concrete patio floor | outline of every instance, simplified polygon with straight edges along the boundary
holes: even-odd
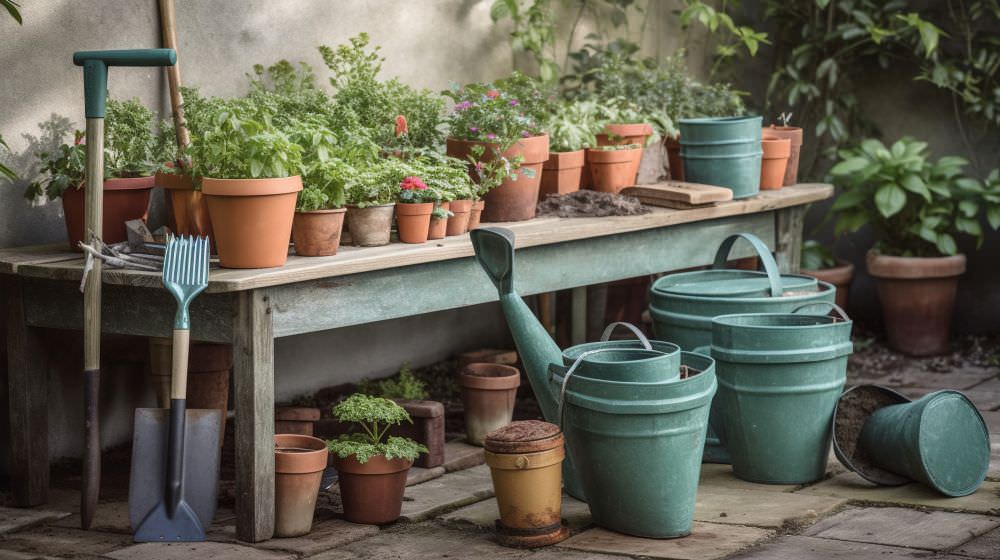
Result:
[[[160,560],[199,558],[246,560],[266,559],[433,558],[549,559],[570,558],[597,560],[623,557],[704,560],[723,558],[784,560],[877,558],[896,559],[922,558],[995,560],[1000,557],[1000,367],[967,367],[946,373],[926,371],[909,364],[906,368],[852,375],[849,383],[880,382],[914,396],[945,387],[962,389],[979,405],[990,428],[993,453],[988,480],[974,495],[947,499],[915,483],[895,488],[874,487],[843,468],[831,455],[826,480],[803,486],[758,485],[735,479],[728,465],[703,465],[692,534],[683,539],[655,540],[625,536],[592,526],[587,505],[567,497],[562,508],[574,536],[557,545],[534,551],[508,549],[494,543],[491,526],[497,515],[488,468],[482,464],[482,450],[457,442],[449,443],[445,468],[415,470],[407,490],[402,519],[387,527],[356,525],[339,519],[338,496],[327,492],[321,496],[312,533],[304,537],[272,540],[254,545],[236,542],[232,510],[221,509],[212,527],[209,542],[177,544],[132,544],[127,519],[127,503],[120,493],[113,493],[99,507],[94,531],[79,530],[77,491],[53,489],[50,505],[35,510],[0,508],[0,560],[61,557]]]

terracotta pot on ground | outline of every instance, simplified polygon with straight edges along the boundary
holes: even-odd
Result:
[[[413,423],[406,423],[390,428],[389,435],[409,438],[427,447],[428,452],[422,454],[413,462],[413,466],[424,468],[432,468],[442,465],[444,461],[445,428],[444,417],[445,410],[443,404],[437,401],[423,400],[392,399],[398,404],[405,409],[412,419]]]
[[[317,438],[303,435],[279,434],[274,436],[275,452],[275,517],[274,537],[293,537],[307,534],[311,529],[323,472],[327,465],[329,453],[325,442]]]
[[[338,479],[345,519],[351,522],[365,524],[383,524],[395,521],[399,517],[406,484],[407,474],[413,462],[403,459],[388,460],[383,456],[373,456],[364,464],[359,463],[353,454],[343,459],[333,453],[334,466],[338,472]]]
[[[634,184],[635,175],[632,170],[633,158],[635,153],[641,153],[641,148],[633,149],[603,150],[588,150],[588,154],[593,182],[593,190],[612,193],[616,194],[626,187]]]
[[[786,138],[790,139],[790,154],[788,163],[783,181],[783,186],[789,186],[797,183],[797,175],[798,171],[801,147],[803,142],[803,131],[801,127],[785,126],[771,125],[764,129],[764,134],[781,138]]]
[[[866,263],[869,274],[876,278],[889,344],[892,348],[910,355],[925,356],[941,354],[949,351],[950,326],[953,312],[958,279],[965,271],[966,257],[961,254],[953,256],[932,258],[895,257],[880,254],[871,249],[866,256]]]
[[[352,243],[356,246],[379,246],[390,243],[391,226],[394,213],[394,203],[360,208],[356,206],[347,206],[346,223],[351,235]]]
[[[134,178],[108,179],[104,181],[102,226],[100,234],[105,243],[110,244],[126,241],[127,237],[125,222],[135,219],[145,219],[151,193],[155,180],[154,176]],[[64,191],[61,198],[69,245],[72,250],[79,251],[78,242],[85,240],[85,200],[84,187],[79,188],[71,187]]]
[[[585,159],[585,151],[581,150],[566,152],[550,152],[549,158],[543,165],[543,173],[540,188],[539,200],[544,200],[547,195],[560,195],[579,190]]]
[[[839,261],[839,265],[831,268],[815,270],[808,270],[804,269],[800,271],[801,273],[832,284],[836,287],[836,304],[845,309],[846,309],[849,301],[849,290],[854,274],[854,264],[844,261]]]
[[[296,255],[310,257],[335,255],[340,244],[346,208],[300,212],[295,212],[292,230],[292,236]]]
[[[530,169],[533,173],[533,177],[518,170],[516,180],[506,178],[501,185],[487,193],[485,197],[486,205],[483,211],[482,220],[488,222],[520,221],[534,218],[542,173],[542,166],[549,158],[549,137],[545,134],[520,139],[502,154],[509,159],[522,155],[521,170]],[[447,155],[467,161],[472,146],[479,145],[487,146],[483,158],[486,162],[495,159],[496,144],[460,140],[453,138],[447,138]]]
[[[462,392],[467,438],[467,442],[474,445],[482,446],[487,434],[511,422],[517,389],[520,384],[520,371],[514,367],[491,363],[473,363],[462,369],[459,374],[459,382]]]
[[[669,172],[670,179],[676,181],[684,181],[683,159],[680,154],[680,150],[679,135],[676,137],[664,137],[664,143],[667,151]]]
[[[484,348],[458,354],[456,358],[456,364],[459,369],[464,368],[470,364],[475,363],[493,363],[512,366],[518,363],[518,355],[516,351],[504,349]]]
[[[473,203],[470,213],[469,223],[467,229],[472,230],[478,228],[480,224],[482,212],[485,206],[485,200],[475,200]]]
[[[202,183],[202,193],[206,196],[221,267],[245,269],[277,267],[286,263],[298,192],[303,188],[300,176],[283,178],[251,179],[217,179],[205,177]]]
[[[397,203],[395,207],[396,219],[400,242],[417,244],[426,242],[428,238],[428,230],[431,219],[431,214],[434,208],[434,202],[426,202],[422,203]]]
[[[206,199],[201,190],[195,190],[191,176],[186,174],[156,172],[155,177],[155,186],[164,189],[168,212],[169,228],[175,233],[181,235],[204,236],[212,238],[211,224]]]
[[[320,419],[320,410],[317,408],[305,407],[275,407],[275,417],[274,430],[276,434],[286,434],[314,436],[314,423]]]
[[[220,428],[220,446],[224,439],[228,405],[230,370],[232,366],[233,357],[231,345],[198,341],[191,341],[188,356],[187,409],[216,409],[222,411],[222,422]],[[172,339],[164,337],[149,337],[149,354],[151,379],[156,390],[157,404],[158,408],[169,408],[172,358]]]
[[[598,146],[632,144],[638,144],[640,148],[630,153],[632,164],[628,181],[630,181],[629,185],[635,185],[643,153],[643,147],[653,132],[652,125],[645,123],[621,123],[605,125],[605,133],[597,135]],[[596,189],[596,178],[595,180],[595,191]]]
[[[762,158],[760,188],[762,190],[777,190],[782,187],[790,153],[790,139],[773,137],[765,134],[762,139],[761,144],[763,152]]]
[[[430,240],[442,239],[446,236],[448,220],[447,218],[436,218],[432,216],[430,218],[427,238]],[[440,202],[439,207],[447,211],[450,209],[450,202]]]
[[[473,205],[473,200],[469,199],[461,199],[459,200],[454,200],[450,202],[450,210],[454,215],[448,219],[446,234],[448,236],[454,236],[461,235],[468,231],[471,212]]]

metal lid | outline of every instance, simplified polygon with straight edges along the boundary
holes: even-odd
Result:
[[[487,434],[484,444],[486,450],[495,453],[532,453],[545,451],[562,446],[563,442],[563,436],[558,426],[547,422],[536,420],[528,420],[524,421],[515,421]]]
[[[715,269],[674,274],[659,279],[653,288],[655,292],[668,294],[707,297],[767,297],[770,292],[770,281],[767,273],[741,270]],[[818,290],[818,281],[813,277],[798,275],[781,275],[779,281],[783,292],[814,292]]]

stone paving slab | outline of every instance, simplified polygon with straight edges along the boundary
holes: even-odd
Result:
[[[393,560],[397,559],[414,560],[449,558],[458,559],[476,559],[503,560],[533,557],[531,552],[502,547],[494,542],[488,533],[477,531],[464,531],[436,526],[432,524],[403,526],[381,531],[378,535],[311,557],[310,560],[339,560],[364,559]]]
[[[449,473],[437,479],[417,485],[408,487],[404,496],[401,518],[411,522],[424,520],[443,512],[493,497],[493,488],[489,469],[485,464],[470,469]]]
[[[293,560],[297,557],[291,553],[265,550],[247,545],[232,543],[223,543],[206,541],[190,543],[149,543],[135,544],[104,555],[114,560],[187,560],[207,558],[214,560]]]
[[[620,534],[600,528],[593,528],[576,535],[555,546],[561,548],[599,553],[606,553],[674,560],[712,560],[725,557],[757,543],[771,536],[773,532],[758,528],[697,522],[693,524],[691,535],[682,538],[672,539],[647,539]]]
[[[495,521],[499,516],[499,510],[495,499],[488,499],[462,508],[441,517],[443,521],[451,523],[472,525],[482,529],[493,530]],[[562,516],[566,521],[571,530],[577,529],[589,525],[591,521],[590,511],[587,504],[564,494],[562,498]]]
[[[985,560],[995,560],[1000,554],[1000,527],[989,532],[959,546],[948,552]]]
[[[80,529],[69,529],[58,527],[44,526],[8,535],[0,543],[0,548],[11,553],[19,553],[28,557],[72,557],[99,556],[131,544],[132,539],[130,535],[97,531],[84,531]]]
[[[341,519],[328,519],[314,522],[311,532],[301,537],[277,538],[253,544],[252,547],[268,550],[285,551],[307,556],[337,548],[349,543],[369,537],[379,532],[379,527],[374,525],[355,524]],[[234,525],[227,526],[211,531],[208,536],[210,540],[225,543],[244,544],[237,540]]]
[[[485,457],[483,448],[465,443],[464,439],[445,442],[444,450],[445,460],[442,466],[448,472],[458,471],[480,465],[485,462]]]
[[[930,553],[924,550],[912,549],[846,541],[842,541],[792,535],[780,538],[733,557],[728,560],[868,560],[872,559],[887,560],[929,560]],[[932,560],[962,560],[962,557],[950,555],[934,555]]]
[[[867,482],[855,473],[848,472],[794,492],[796,494],[831,496],[866,502],[892,504],[904,504],[949,510],[993,514],[1000,514],[1000,482],[988,481],[984,482],[977,492],[968,496],[953,498],[946,497],[923,485],[916,483],[895,487],[880,487]]]
[[[992,480],[1000,480],[1000,434],[990,434],[991,449],[991,453],[989,469],[987,473],[987,479]]]
[[[731,465],[708,463],[702,464],[699,484],[699,488],[706,487],[733,490],[748,490],[762,492],[787,492],[796,489],[799,485],[758,484],[745,481],[736,477],[733,473]]]
[[[878,379],[878,383],[895,388],[916,387],[932,390],[948,389],[961,390],[968,390],[981,383],[996,377],[998,373],[997,368],[988,368],[970,366],[947,372],[928,371],[912,367],[890,372],[886,375]]]
[[[127,502],[117,501],[113,502],[102,502],[98,504],[90,530],[114,532],[125,534],[131,534],[131,530]],[[54,526],[79,529],[81,525],[79,510],[79,492],[73,492],[77,497],[76,507],[73,508],[74,513],[52,524]]]
[[[991,434],[1000,434],[1000,411],[980,411],[986,423]]]
[[[846,510],[821,521],[806,530],[802,535],[823,538],[939,551],[956,547],[1000,526],[1000,517],[938,511],[926,511],[893,507],[880,508],[857,508]]]
[[[411,467],[407,475],[406,485],[410,486],[429,481],[444,475],[446,471],[443,465],[431,468]]]
[[[694,516],[694,520],[731,525],[748,525],[769,528],[779,528],[791,523],[811,523],[821,516],[843,506],[849,501],[845,498],[816,495],[804,495],[786,492],[763,491],[749,488],[736,490],[701,485],[698,492]]]
[[[32,509],[0,507],[0,535],[4,535],[25,529],[43,523],[58,520],[69,516],[70,512],[55,511],[43,509]]]

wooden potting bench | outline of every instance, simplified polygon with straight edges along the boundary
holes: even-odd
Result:
[[[497,300],[497,292],[476,263],[467,234],[420,245],[393,244],[374,248],[342,247],[337,256],[316,258],[290,257],[284,267],[258,270],[213,269],[206,292],[196,299],[191,308],[192,338],[233,344],[234,353],[237,536],[253,542],[269,539],[273,534],[274,465],[272,440],[274,415],[274,339],[488,302]],[[686,210],[655,209],[643,216],[569,219],[545,218],[502,225],[516,232],[518,292],[526,295],[573,288],[574,323],[581,323],[586,301],[586,286],[710,263],[716,247],[728,234],[753,232],[773,249],[784,271],[798,270],[805,205],[833,196],[833,187],[822,184],[803,184],[716,206]],[[79,287],[83,259],[63,244],[0,250],[0,275],[6,306],[13,494],[18,506],[45,504],[49,485],[47,368],[39,331],[45,328],[82,329],[83,302]],[[103,332],[145,336],[170,336],[175,304],[162,288],[159,274],[104,269]],[[733,257],[750,256],[748,247],[740,247]],[[415,299],[413,286],[424,286]]]

